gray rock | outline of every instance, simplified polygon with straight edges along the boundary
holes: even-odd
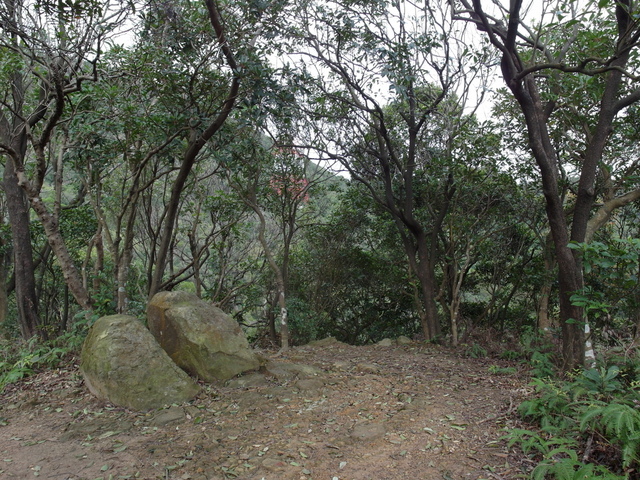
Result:
[[[238,323],[219,309],[203,301],[193,294],[186,292],[160,292],[152,298],[147,309],[149,329],[160,344],[178,366],[207,382],[226,381],[243,372],[257,369],[260,365],[259,359],[249,347],[247,340]]]
[[[341,360],[337,360],[332,363],[331,368],[335,371],[341,372],[342,371],[346,371],[350,370],[352,366],[350,362]]]
[[[394,345],[394,341],[388,338],[385,338],[377,343],[376,345],[384,347],[390,347]]]
[[[316,340],[311,342],[307,344],[307,346],[314,347],[340,346],[347,345],[342,342],[339,341],[333,337],[327,337],[325,338],[320,340]]]
[[[383,424],[373,423],[362,423],[355,426],[351,432],[350,437],[357,440],[366,441],[372,441],[385,435],[386,430]]]
[[[179,422],[183,422],[186,418],[184,410],[179,407],[173,406],[165,410],[160,411],[151,421],[150,424],[153,426],[163,426]]]
[[[412,340],[409,338],[405,336],[401,336],[397,338],[396,343],[399,345],[407,345],[412,343]]]
[[[197,384],[169,358],[142,323],[134,317],[123,315],[113,315],[98,319],[91,329],[82,347],[80,369],[88,388],[96,397],[133,410],[147,410],[161,407],[167,404],[180,403],[192,399],[200,390]]]
[[[317,378],[311,378],[309,379],[301,379],[295,382],[295,387],[304,392],[312,392],[317,391],[323,388],[325,384],[321,379]]]
[[[225,385],[231,388],[238,388],[259,387],[268,385],[269,383],[266,378],[262,374],[258,373],[250,373],[252,374],[245,375],[229,380]]]

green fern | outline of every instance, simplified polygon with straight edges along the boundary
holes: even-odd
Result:
[[[629,477],[619,475],[621,469],[627,472],[635,471],[640,462],[640,397],[635,380],[627,383],[622,382],[621,370],[615,366],[588,370],[580,374],[571,382],[534,379],[536,394],[520,405],[519,412],[526,420],[535,422],[538,426],[535,430],[516,429],[510,430],[507,436],[509,447],[518,444],[524,453],[542,460],[532,472],[533,480],[586,480],[590,479],[621,480]],[[619,456],[611,454],[608,459],[600,458],[609,465],[585,464],[577,452],[581,452],[585,432],[597,436],[599,442],[606,441],[619,452]]]
[[[5,386],[18,381],[33,374],[34,372],[43,367],[54,368],[58,366],[69,350],[65,348],[55,347],[47,344],[41,345],[37,345],[35,339],[25,344],[10,357],[0,362],[0,392],[3,392]]]
[[[634,408],[624,403],[611,403],[609,404],[602,403],[589,406],[580,419],[580,430],[585,431],[589,428],[599,432],[603,433],[610,442],[618,445],[621,450],[624,468],[628,467],[635,462],[640,462],[640,456],[638,452],[640,451],[640,412]]]
[[[532,368],[531,372],[533,376],[540,379],[549,378],[553,377],[555,374],[555,367],[551,359],[551,354],[535,350],[532,354],[530,361]]]
[[[576,425],[574,419],[576,406],[572,401],[570,393],[565,385],[560,385],[552,381],[538,379],[534,379],[533,383],[539,396],[523,402],[518,409],[521,416],[529,420],[534,420],[539,423],[543,431],[550,434],[555,434],[572,428]]]
[[[577,455],[573,455],[569,458],[558,460],[548,459],[539,464],[532,472],[531,477],[534,480],[544,480],[549,477],[559,480],[589,480],[593,479],[604,480],[625,480],[626,477],[614,474],[604,467],[591,464],[585,464],[577,460]]]
[[[511,447],[518,443],[524,454],[540,454],[546,457],[565,454],[571,456],[575,453],[572,447],[576,447],[578,443],[575,439],[559,436],[543,436],[533,431],[525,429],[516,429],[509,430],[507,435],[501,438],[508,440],[508,446]]]

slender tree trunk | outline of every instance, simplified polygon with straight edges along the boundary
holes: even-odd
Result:
[[[60,332],[64,332],[68,328],[70,300],[69,299],[69,287],[65,284],[64,288],[63,309],[62,313],[61,318]]]
[[[9,263],[9,257],[8,252],[1,252],[0,255],[0,326],[4,325],[7,319],[8,309],[8,278],[7,271]],[[4,244],[0,244],[0,249],[4,250],[7,246]]]
[[[280,330],[281,344],[281,350],[285,351],[289,349],[289,338],[288,315],[286,304],[286,287],[282,270],[277,263],[265,236],[266,224],[266,220],[262,211],[257,203],[254,192],[251,199],[246,200],[248,204],[254,211],[257,215],[259,219],[259,230],[258,237],[264,253],[271,269],[274,274],[276,283],[276,292],[277,304],[280,310],[280,316],[281,326]]]
[[[541,288],[539,293],[537,319],[537,326],[538,330],[543,331],[545,335],[549,335],[552,327],[552,322],[549,313],[550,298],[552,287],[552,282],[549,280],[545,280]]]
[[[7,158],[5,164],[3,183],[12,235],[16,303],[18,311],[18,319],[22,336],[26,339],[30,338],[39,333],[40,325],[40,320],[38,312],[38,299],[36,293],[35,271],[30,231],[29,209],[24,192],[18,184],[14,163]]]
[[[278,345],[278,338],[276,326],[276,316],[275,311],[278,304],[279,297],[277,294],[273,299],[269,305],[268,311],[266,312],[267,324],[268,331],[270,339],[274,345]]]
[[[95,246],[96,256],[94,265],[93,270],[93,274],[92,289],[94,293],[94,296],[99,293],[101,288],[102,282],[101,275],[104,270],[104,246],[102,232],[102,226],[100,225],[96,234],[95,239]]]
[[[553,245],[551,236],[548,234],[544,248],[544,265],[543,282],[539,294],[537,314],[538,318],[537,326],[540,331],[544,332],[545,335],[550,336],[553,323],[549,313],[549,307],[553,283],[555,264],[555,260],[553,254]]]
[[[548,131],[546,122],[547,118],[534,79],[530,76],[518,83],[510,82],[513,72],[509,71],[509,62],[503,59],[503,70],[506,81],[520,104],[526,120],[530,146],[539,168],[541,175],[543,193],[545,198],[546,211],[554,244],[558,269],[560,317],[563,341],[563,367],[566,371],[583,365],[585,348],[582,308],[573,305],[570,299],[573,293],[582,289],[582,278],[579,265],[573,251],[568,247],[570,239],[566,216],[558,184],[558,161]]]
[[[29,199],[34,210],[42,222],[47,239],[54,253],[62,271],[65,281],[68,286],[71,293],[78,304],[83,310],[88,311],[94,310],[88,292],[84,287],[83,283],[59,230],[58,220],[51,215],[38,195]]]

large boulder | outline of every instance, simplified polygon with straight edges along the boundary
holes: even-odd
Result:
[[[208,382],[225,381],[243,372],[257,369],[260,365],[259,359],[249,347],[248,342],[238,323],[220,309],[209,304],[189,292],[160,292],[153,297],[147,307],[148,326],[155,338],[176,364],[188,372]]]
[[[161,407],[168,404],[179,403],[192,399],[200,390],[197,384],[173,362],[142,323],[134,317],[125,315],[113,315],[98,319],[91,329],[82,347],[80,370],[90,391],[97,397],[117,405],[136,410],[147,410]]]

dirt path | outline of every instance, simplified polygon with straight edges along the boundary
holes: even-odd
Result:
[[[323,346],[294,348],[288,355],[278,357],[268,371],[237,378],[224,387],[205,386],[202,394],[189,404],[141,414],[99,403],[85,389],[76,370],[62,370],[38,375],[21,384],[12,386],[0,397],[0,478],[73,480],[146,479],[218,480],[232,478],[258,480],[287,480],[512,479],[521,474],[516,457],[510,457],[499,437],[523,391],[523,380],[517,375],[491,374],[506,364],[500,360],[458,358],[440,347],[417,344],[390,347],[372,346],[360,347],[332,344]]]

